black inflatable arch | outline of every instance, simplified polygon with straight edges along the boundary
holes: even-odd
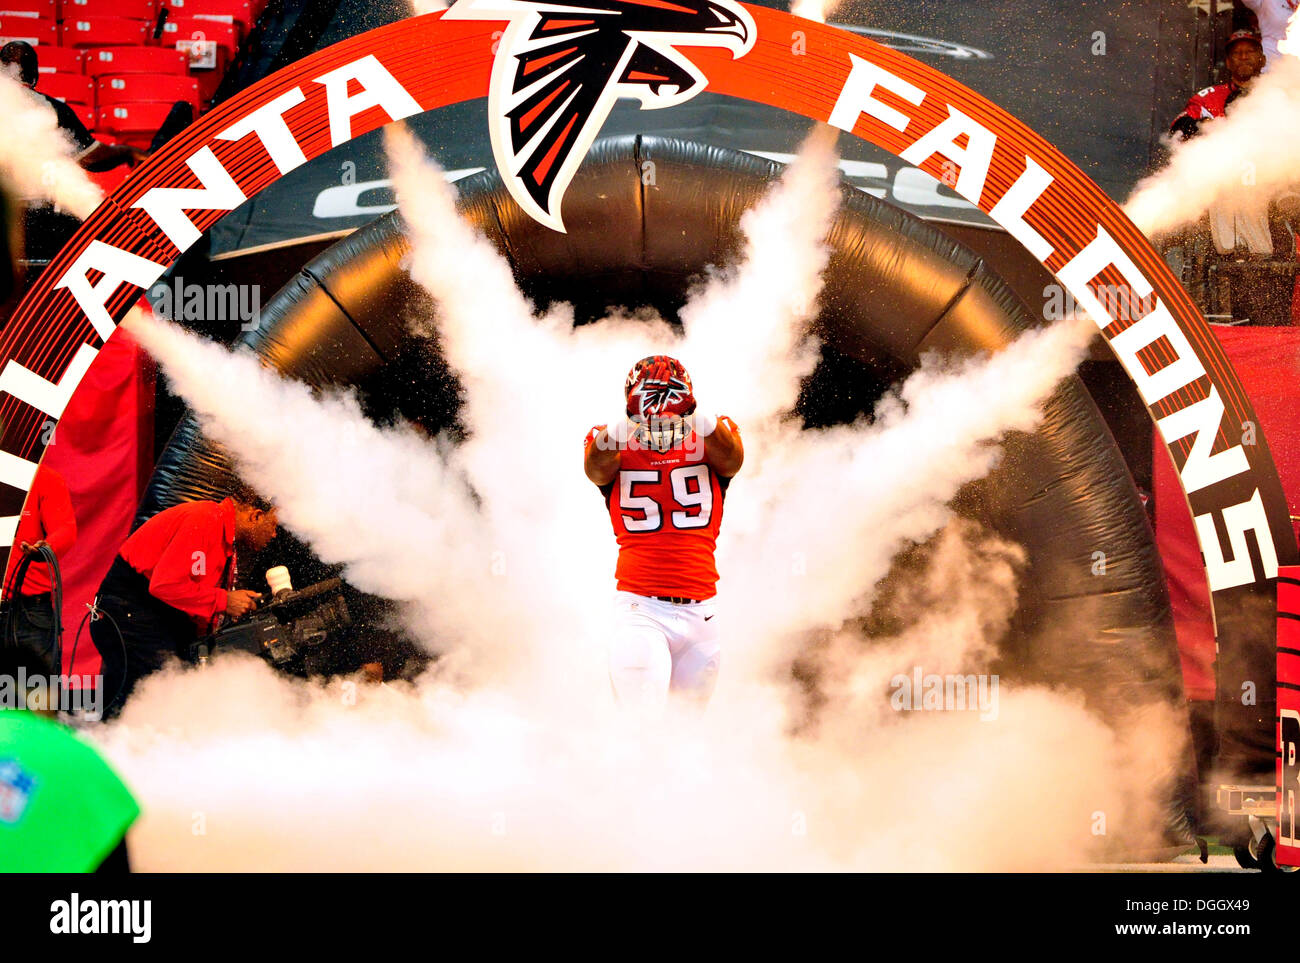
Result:
[[[1072,376],[1052,395],[1037,433],[1011,436],[996,474],[964,491],[959,508],[1025,548],[1028,557],[1016,632],[1004,659],[1017,678],[1062,683],[1081,690],[1113,720],[1143,701],[1181,702],[1181,674],[1160,560],[1136,490],[1112,437],[1082,383]],[[565,197],[566,234],[554,233],[520,212],[492,171],[461,181],[461,211],[508,258],[526,292],[541,303],[559,297],[593,313],[608,305],[650,304],[671,312],[706,265],[728,262],[736,254],[738,217],[762,195],[778,168],[750,155],[668,139],[643,137],[610,138],[596,143]],[[896,374],[912,369],[929,349],[958,354],[1000,347],[1036,322],[1019,300],[972,252],[920,220],[859,191],[848,189],[835,226],[818,331],[831,349]],[[282,373],[315,385],[363,383],[382,376],[407,346],[406,321],[425,299],[402,267],[409,248],[400,217],[390,214],[340,241],[303,268],[265,307],[260,328],[242,339]],[[142,519],[178,501],[222,494],[229,484],[228,464],[186,418],[163,453],[140,509]],[[1094,575],[1095,552],[1106,553],[1105,575]],[[745,318],[735,318],[737,337],[743,337]]]

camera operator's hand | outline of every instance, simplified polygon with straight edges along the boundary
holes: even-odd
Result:
[[[41,539],[33,543],[29,543],[25,542],[21,543],[21,548],[24,553],[33,557],[39,555],[41,547],[42,548],[49,544],[45,539]]]
[[[227,600],[225,614],[233,620],[237,620],[256,608],[261,598],[260,593],[248,590],[232,590],[227,593]]]

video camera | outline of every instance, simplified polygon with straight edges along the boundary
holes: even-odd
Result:
[[[274,595],[271,602],[258,608],[247,617],[197,641],[190,648],[190,660],[202,663],[215,650],[242,650],[262,657],[278,668],[284,667],[329,640],[330,635],[351,625],[351,617],[342,594],[342,581],[334,577],[299,590],[283,589]]]

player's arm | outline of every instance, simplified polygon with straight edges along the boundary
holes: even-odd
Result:
[[[704,461],[722,477],[731,477],[738,473],[743,464],[744,458],[743,444],[738,429],[733,421],[725,416],[711,416],[697,414],[693,416],[696,433],[704,439]]]
[[[622,444],[618,440],[619,428],[625,426],[626,418],[621,422],[616,422],[611,426],[598,426],[589,432],[586,440],[584,459],[584,471],[589,480],[601,487],[610,484],[614,479],[619,469]]]

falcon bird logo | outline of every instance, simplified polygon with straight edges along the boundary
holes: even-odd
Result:
[[[671,377],[668,381],[653,379],[643,380],[630,394],[639,397],[639,412],[642,419],[646,419],[655,413],[661,411],[668,405],[686,398],[690,392],[690,385],[679,379]]]
[[[531,217],[559,232],[565,231],[560,211],[563,194],[618,97],[639,98],[642,110],[672,107],[691,99],[707,85],[707,78],[677,46],[718,46],[729,50],[738,59],[753,47],[756,31],[751,15],[734,0],[566,0],[552,3],[535,0],[458,0],[442,19],[510,21],[497,47],[489,91],[490,138],[497,166],[513,197]]]

